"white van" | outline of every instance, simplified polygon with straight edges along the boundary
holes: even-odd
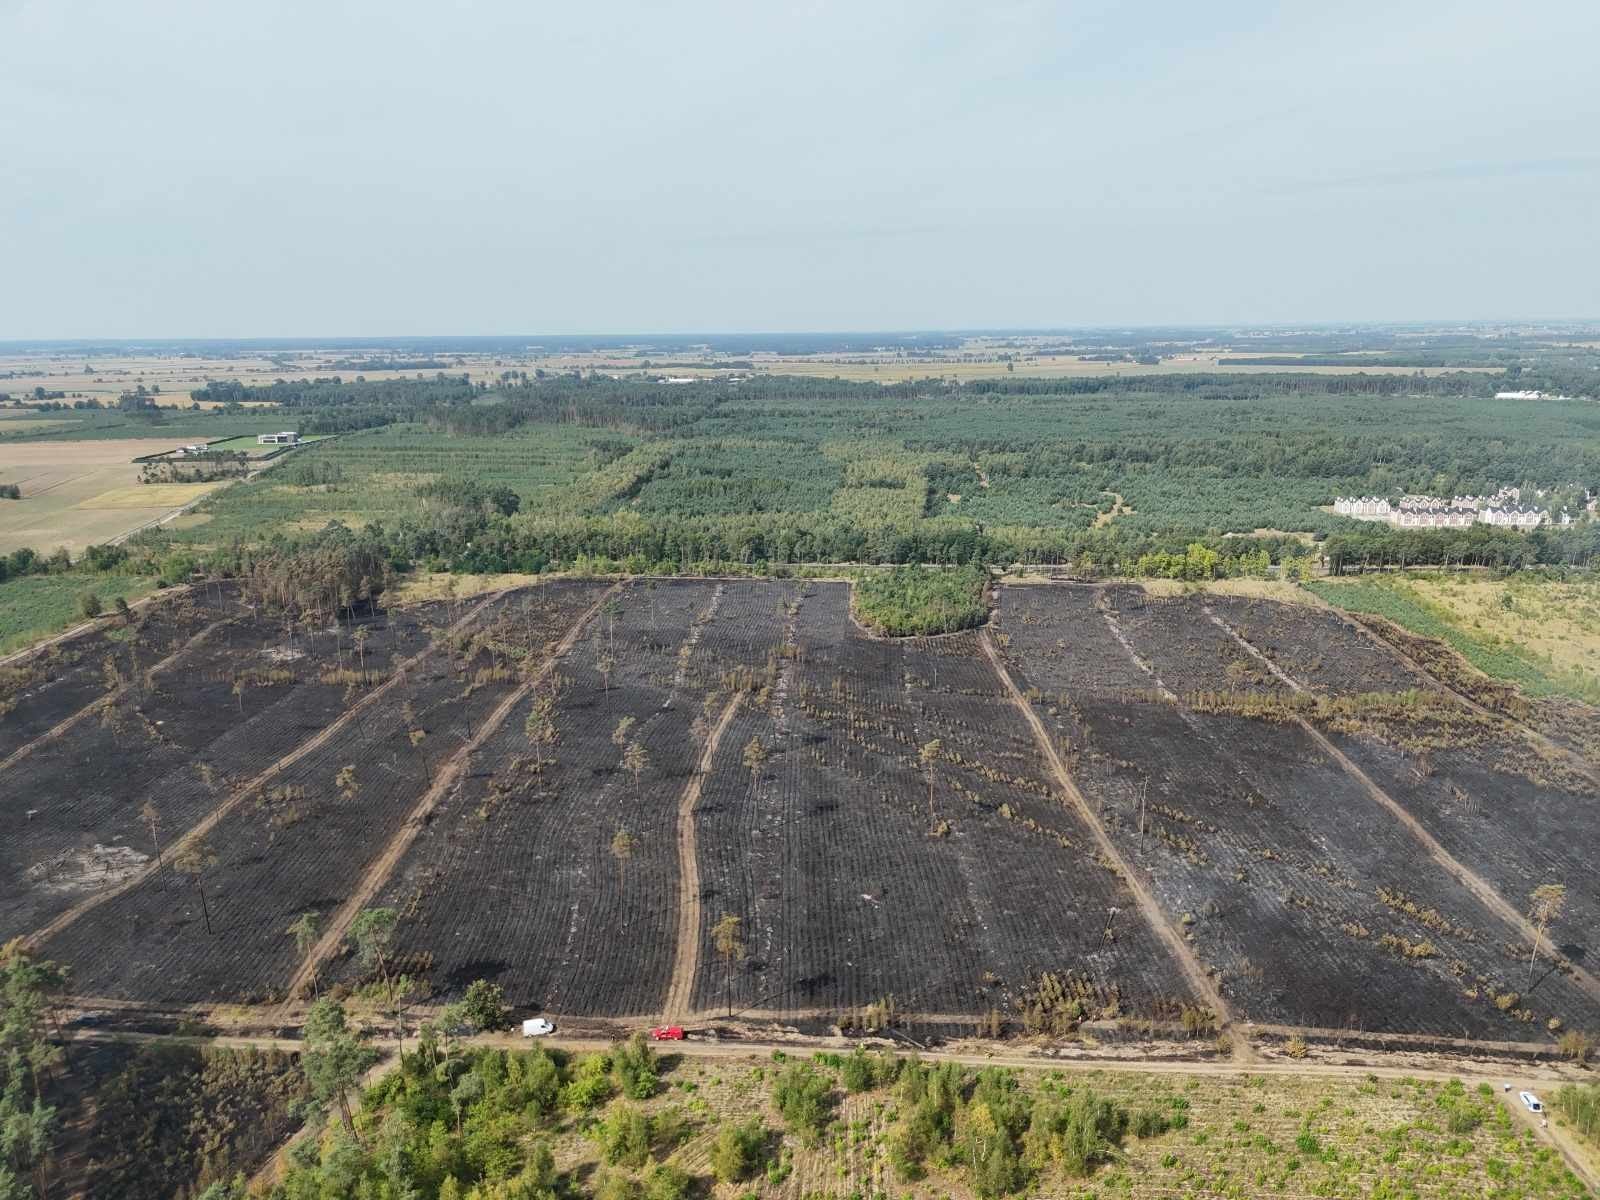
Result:
[[[1523,1104],[1527,1107],[1530,1112],[1539,1113],[1543,1112],[1543,1107],[1542,1103],[1535,1093],[1527,1091],[1520,1091],[1519,1097]]]
[[[525,1019],[522,1023],[522,1036],[527,1037],[547,1036],[555,1032],[555,1025],[547,1019],[540,1017]]]

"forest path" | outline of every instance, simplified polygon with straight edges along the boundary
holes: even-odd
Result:
[[[675,958],[664,1007],[665,1018],[670,1022],[688,1019],[691,1015],[693,984],[699,968],[702,912],[694,813],[724,734],[747,695],[741,691],[735,693],[725,706],[707,738],[695,772],[680,795],[677,823],[677,847],[679,863],[679,892]]]
[[[1548,944],[1546,934],[1500,894],[1492,884],[1455,858],[1408,810],[1395,800],[1305,717],[1296,713],[1294,719],[1310,738],[1382,807],[1426,850],[1436,863],[1504,923],[1531,944]],[[1287,674],[1222,618],[1206,607],[1209,618],[1281,682],[1297,694],[1314,694],[1297,680]],[[1600,1001],[1600,982],[1591,973],[1572,963],[1562,960],[1574,981],[1595,999]]]
[[[456,785],[473,752],[497,731],[517,705],[543,682],[572,648],[584,629],[627,582],[620,580],[604,591],[573,623],[536,672],[512,691],[480,724],[474,735],[459,747],[443,765],[383,850],[367,867],[355,888],[339,907],[287,985],[283,1007],[285,1017],[291,1013],[300,996],[323,965],[340,946],[357,914],[377,895],[423,827],[436,804]]]
[[[282,772],[322,746],[384,698],[406,678],[409,671],[418,666],[438,649],[440,641],[434,640],[416,654],[398,664],[390,678],[367,694],[327,726],[238,787],[175,842],[167,846],[163,860],[173,860],[205,837],[228,815]],[[163,859],[149,864],[112,886],[86,897],[25,939],[27,944],[37,948],[100,905],[131,890],[152,877],[162,869]],[[504,593],[497,592],[487,596],[448,628],[447,637],[467,628],[483,609]]]
[[[1222,995],[1191,948],[1176,931],[1141,878],[1122,855],[1068,771],[1043,724],[1014,681],[994,645],[987,628],[979,633],[979,641],[996,675],[1005,688],[1015,708],[1023,715],[1057,782],[1091,832],[1104,861],[1112,864],[1131,892],[1145,920],[1164,943],[1184,973],[1197,998],[1210,1007],[1220,1025],[1232,1025],[1231,1012]],[[1233,1038],[1236,1055],[1244,1062],[1255,1056],[1243,1036]]]

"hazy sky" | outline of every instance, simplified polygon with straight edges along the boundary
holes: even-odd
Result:
[[[607,3],[205,0],[0,0],[0,338],[912,328],[1600,315],[1600,5],[1596,0],[1091,3]]]

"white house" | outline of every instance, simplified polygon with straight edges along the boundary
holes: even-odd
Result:
[[[298,443],[299,437],[297,431],[283,431],[275,433],[267,433],[258,435],[258,444],[265,445],[294,445]]]
[[[1548,520],[1548,512],[1529,507],[1510,506],[1485,508],[1478,518],[1484,523],[1492,526],[1525,529],[1533,529]]]

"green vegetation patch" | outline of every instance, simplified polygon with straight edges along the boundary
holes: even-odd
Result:
[[[1419,635],[1442,640],[1454,648],[1475,667],[1492,678],[1514,683],[1533,696],[1566,695],[1581,699],[1594,697],[1576,681],[1557,677],[1513,646],[1490,644],[1464,631],[1444,609],[1423,599],[1401,579],[1360,580],[1316,581],[1306,584],[1316,595],[1350,612],[1381,616]]]
[[[853,601],[857,619],[879,632],[893,636],[916,636],[944,633],[980,626],[988,620],[987,572],[975,564],[951,569],[902,565],[888,571],[861,575],[855,584]]]
[[[118,575],[74,571],[60,574],[30,574],[0,581],[0,654],[19,648],[40,638],[81,623],[85,618],[84,597],[94,595],[102,612],[113,611],[117,598],[132,601],[152,591],[158,585],[155,578],[143,575]]]

